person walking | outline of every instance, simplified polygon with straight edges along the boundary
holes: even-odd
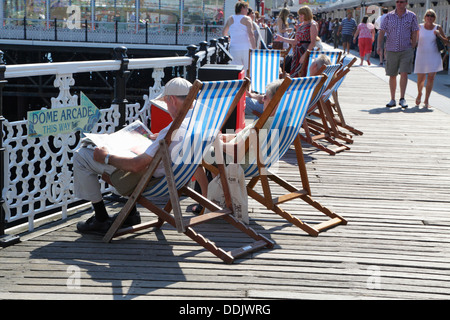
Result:
[[[344,54],[349,54],[349,52],[353,36],[357,26],[355,19],[352,18],[352,12],[348,12],[346,18],[342,20],[342,22],[340,26],[339,35],[342,34],[342,43]]]
[[[387,8],[383,8],[382,11],[383,14],[377,18],[374,25],[377,31],[377,44],[378,42],[379,32],[381,25],[381,24],[385,17],[388,12],[388,10]],[[382,54],[379,54],[379,65],[382,66],[383,66],[384,62],[385,52],[385,48],[386,36],[384,36],[382,42],[382,50],[379,52]]]
[[[295,39],[290,39],[279,36],[277,36],[276,40],[286,42],[295,46],[293,49],[292,64],[290,69],[290,73],[291,77],[296,77],[301,76],[300,72],[305,59],[304,53],[308,50],[312,50],[316,45],[317,38],[318,34],[318,24],[313,19],[313,15],[311,9],[307,6],[303,6],[298,10],[299,24],[296,31]]]
[[[436,14],[434,10],[428,9],[425,14],[423,23],[419,25],[419,29],[418,44],[416,54],[414,73],[417,73],[417,82],[418,94],[415,102],[417,107],[421,104],[422,92],[426,78],[427,80],[424,103],[424,107],[430,108],[429,99],[433,86],[436,73],[443,70],[443,63],[442,58],[436,43],[436,34],[448,42],[448,40],[445,35],[441,26],[435,24],[436,18]]]
[[[379,34],[377,46],[377,53],[381,54],[382,41],[386,33],[386,64],[385,68],[386,74],[389,78],[389,83],[391,99],[385,106],[389,108],[396,106],[395,96],[397,85],[397,77],[400,73],[400,96],[399,105],[403,108],[409,107],[405,99],[405,95],[408,78],[408,74],[413,70],[414,49],[417,44],[417,39],[419,27],[416,15],[412,12],[406,9],[407,4],[407,0],[396,0],[396,8],[387,14],[382,23]]]
[[[361,67],[363,65],[363,61],[367,58],[368,65],[371,65],[370,61],[370,57],[372,50],[372,44],[374,40],[375,34],[375,30],[374,26],[370,23],[368,23],[368,16],[364,16],[361,23],[358,25],[357,30],[354,36],[353,41],[355,44],[358,37],[358,44],[361,62],[360,65]]]
[[[289,32],[290,34],[293,30],[293,29],[289,27],[289,23],[288,20],[290,12],[287,8],[283,8],[280,12],[278,17],[276,21],[277,31],[276,35],[281,36],[287,38],[289,37]],[[283,43],[283,49],[287,49],[290,45],[287,43]]]
[[[233,57],[232,64],[239,65],[243,65],[246,73],[249,65],[249,49],[256,49],[256,42],[253,30],[253,23],[250,17],[247,16],[249,5],[243,1],[238,1],[235,5],[235,15],[230,16],[227,20],[222,33],[225,36],[230,36],[230,53]]]
[[[340,38],[339,33],[340,23],[338,18],[335,18],[333,26],[333,35],[334,49],[337,49],[340,43]]]

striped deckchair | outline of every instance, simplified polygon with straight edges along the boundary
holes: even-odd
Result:
[[[278,79],[279,79],[280,67],[281,56],[282,52],[281,50],[274,50],[252,49],[249,51],[250,59],[249,75],[251,82],[251,90],[260,94],[264,94],[265,92],[266,85]]]
[[[330,101],[331,105],[336,113],[336,117],[335,115],[337,125],[344,128],[354,134],[362,136],[363,132],[348,124],[345,119],[339,102],[338,95],[338,89],[344,80],[345,78],[345,74],[339,81],[336,85],[335,90],[332,91],[333,102]],[[352,59],[346,56],[340,61],[345,69],[346,66],[349,70],[356,61],[357,59],[356,57]]]
[[[351,149],[348,146],[336,140],[331,133],[331,131],[327,117],[327,113],[322,104],[322,98],[324,93],[330,89],[330,85],[338,72],[342,68],[342,64],[333,64],[335,65],[323,66],[320,72],[328,77],[324,85],[320,88],[308,107],[307,116],[306,120],[303,123],[303,129],[304,133],[299,136],[304,141],[313,146],[332,155],[334,155],[339,152]],[[333,149],[325,144],[317,142],[320,140],[324,140],[333,145],[338,146]],[[321,122],[317,122],[313,117],[318,117]],[[347,141],[346,142],[351,143],[351,141]]]
[[[323,75],[313,77],[293,78],[287,76],[254,126],[255,136],[253,146],[256,150],[256,159],[249,158],[249,163],[245,165],[244,175],[251,180],[247,184],[248,195],[296,226],[313,236],[318,236],[320,232],[338,224],[346,224],[346,220],[314,200],[311,196],[311,192],[299,134],[300,129],[310,102],[316,93],[316,89],[321,87],[328,78]],[[331,218],[314,226],[309,225],[280,207],[281,204],[298,198]],[[299,172],[303,188],[299,189],[283,179],[276,174],[276,168],[280,158],[287,152],[292,144],[294,144]],[[273,197],[270,181],[285,189],[288,193],[277,197]],[[272,123],[269,130],[262,129],[270,117]],[[248,137],[246,144],[246,151],[249,151],[252,138]],[[260,181],[263,193],[258,193],[255,188]],[[276,110],[272,119],[271,114],[275,108]],[[207,167],[213,171],[214,167]]]
[[[221,208],[187,186],[199,164],[201,164],[203,156],[210,148],[223,124],[247,89],[249,83],[248,79],[240,80],[209,82],[195,81],[191,90],[184,103],[183,110],[174,120],[164,139],[160,141],[159,149],[141,180],[105,236],[103,241],[108,242],[115,236],[152,227],[160,227],[165,222],[177,228],[178,232],[183,233],[227,263],[231,263],[238,257],[265,247],[272,247],[274,243],[243,224],[234,217],[226,178],[222,179],[223,190],[227,200],[227,208]],[[193,230],[193,226],[218,218],[221,218],[255,240],[254,242],[232,251],[226,251],[220,248],[199,233]],[[159,220],[133,226],[126,229],[119,229],[127,217],[131,209],[137,202],[155,214]],[[181,124],[189,111],[190,119],[185,136],[183,137],[181,150],[174,162],[168,151],[168,147],[172,142],[171,138],[172,134]],[[212,212],[189,218],[183,218],[180,205],[180,194],[190,197]],[[162,160],[165,170],[165,176],[151,187],[147,187],[152,179],[152,175],[155,169]],[[163,209],[157,207],[150,198],[167,196],[171,198]],[[224,165],[219,165],[219,169],[225,172]],[[189,109],[193,103],[193,109]],[[221,176],[225,177],[225,173]]]
[[[340,130],[338,124],[338,118],[336,118],[330,99],[333,93],[335,93],[342,82],[343,79],[350,70],[347,66],[345,66],[338,70],[335,75],[333,79],[330,83],[326,91],[320,96],[319,104],[324,115],[325,125],[316,122],[312,119],[308,119],[308,123],[311,128],[314,122],[319,131],[329,136],[333,136],[333,139],[337,139],[342,140],[347,143],[354,143],[351,135],[347,133]],[[336,116],[340,115],[337,112]]]
[[[362,132],[349,125],[345,121],[344,116],[339,104],[337,96],[337,91],[352,66],[356,60],[356,58],[351,59],[344,57],[341,62],[342,66],[336,73],[333,79],[320,99],[320,104],[326,119],[328,126],[324,126],[323,124],[313,120],[312,118],[307,118],[308,127],[318,135],[323,134],[331,135],[335,139],[343,140],[346,143],[353,143],[352,134],[362,135]],[[315,115],[320,117],[320,114],[315,113]],[[341,128],[348,130],[343,132]]]
[[[318,57],[319,55],[323,54],[327,55],[330,59],[331,63],[331,65],[337,64],[339,63],[341,59],[342,51],[338,50],[307,50],[304,54],[306,55],[304,61],[307,61],[307,65],[306,63],[303,64],[302,69],[300,73],[300,75],[305,76],[310,76],[310,67],[312,63],[312,61]]]

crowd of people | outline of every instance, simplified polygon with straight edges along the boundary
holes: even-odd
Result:
[[[396,0],[396,8],[390,12],[387,8],[382,8],[382,14],[375,21],[369,21],[369,16],[364,16],[358,25],[351,10],[347,11],[347,15],[344,19],[332,18],[316,18],[308,6],[304,6],[299,9],[296,17],[286,8],[281,9],[277,17],[272,17],[267,25],[265,18],[257,15],[257,19],[253,18],[254,33],[257,37],[245,36],[251,33],[252,18],[243,21],[247,21],[245,25],[250,29],[244,30],[243,23],[232,23],[252,11],[246,2],[238,1],[236,5],[236,14],[230,17],[224,29],[224,35],[231,37],[230,51],[236,53],[236,58],[233,63],[243,64],[247,71],[249,56],[243,53],[249,49],[270,47],[260,36],[259,28],[264,27],[273,35],[273,44],[281,43],[280,49],[292,48],[291,55],[287,57],[286,71],[293,77],[300,76],[305,52],[314,48],[322,49],[322,43],[331,43],[336,50],[342,46],[343,54],[349,54],[353,44],[359,52],[360,66],[364,66],[364,61],[371,66],[371,56],[377,54],[379,58],[379,66],[385,67],[386,73],[389,78],[391,100],[385,105],[390,108],[397,105],[395,97],[397,86],[397,78],[400,74],[400,98],[397,103],[403,108],[408,108],[405,96],[408,74],[415,72],[418,78],[417,85],[418,92],[415,105],[419,107],[422,102],[422,90],[426,88],[422,106],[427,108],[431,107],[429,101],[436,73],[443,70],[442,56],[436,42],[440,39],[446,45],[450,44],[441,27],[436,24],[436,13],[431,9],[427,10],[422,22],[419,26],[418,17],[411,11],[406,9],[408,0]],[[402,21],[396,25],[394,21]],[[229,32],[231,25],[233,30]]]

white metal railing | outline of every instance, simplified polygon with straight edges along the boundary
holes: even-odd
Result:
[[[10,122],[6,119],[3,124],[3,146],[5,150],[4,169],[4,187],[2,191],[6,221],[11,222],[26,218],[28,222],[28,229],[33,231],[35,215],[54,209],[61,208],[63,220],[67,215],[68,206],[78,200],[74,198],[73,191],[72,159],[73,151],[80,145],[80,133],[60,134],[53,136],[34,138],[27,137],[27,120]],[[72,74],[87,72],[116,71],[121,68],[121,60],[103,60],[99,61],[48,63],[13,65],[6,65],[5,79],[46,75],[55,75],[54,86],[59,89],[59,95],[51,99],[51,108],[78,106],[78,95],[71,95],[70,88],[76,83]],[[137,103],[127,105],[125,119],[127,123],[139,119],[145,123],[150,118],[149,101],[163,91],[162,80],[164,76],[164,67],[182,67],[186,73],[186,66],[192,65],[192,57],[170,57],[168,58],[151,58],[129,59],[128,69],[153,69],[152,76],[155,84],[149,88],[149,94],[144,96],[144,106]],[[99,107],[101,114],[101,118],[92,131],[98,133],[112,133],[119,122],[120,115],[118,105],[112,105],[105,108]],[[104,182],[101,187],[103,192],[112,191]]]

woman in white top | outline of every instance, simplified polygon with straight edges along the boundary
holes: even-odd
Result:
[[[425,79],[427,78],[426,91],[424,102],[424,106],[427,108],[431,107],[429,104],[429,99],[433,86],[436,73],[443,70],[442,58],[436,43],[436,35],[440,35],[446,43],[449,43],[441,27],[433,22],[436,20],[436,14],[433,9],[428,9],[425,14],[424,19],[424,23],[420,24],[419,29],[418,45],[417,47],[414,73],[417,73],[418,79],[417,81],[418,93],[416,100],[416,106],[419,106],[421,102],[422,92],[425,83]]]
[[[235,6],[235,15],[233,15],[228,18],[223,30],[223,36],[230,36],[230,53],[233,57],[232,64],[239,65],[243,65],[246,72],[247,72],[249,63],[249,49],[256,49],[256,42],[254,34],[253,25],[251,18],[247,16],[248,10],[248,3],[242,1],[238,1]]]

